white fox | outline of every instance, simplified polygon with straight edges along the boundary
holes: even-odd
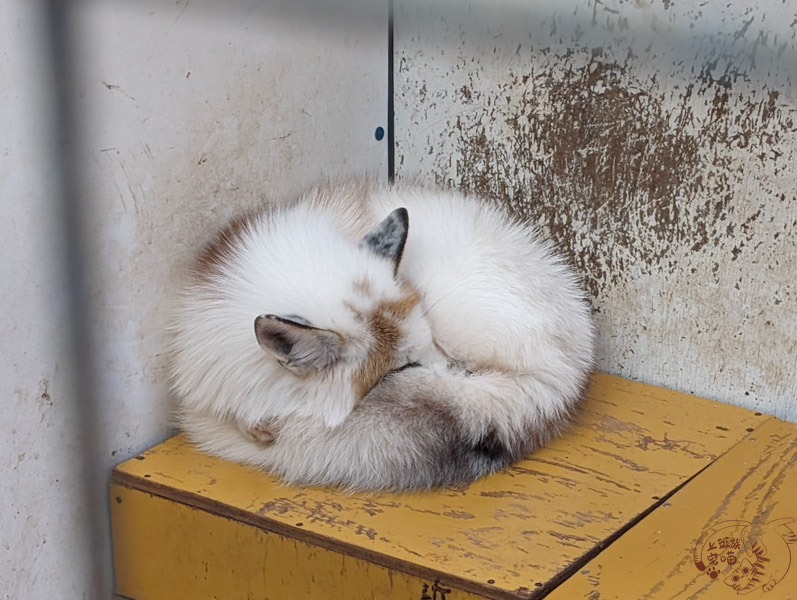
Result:
[[[338,186],[319,186],[289,205],[269,206],[234,221],[204,250],[180,299],[173,323],[172,367],[180,426],[200,449],[227,459],[257,465],[294,483],[336,485],[352,489],[389,489],[426,488],[470,481],[517,461],[559,432],[581,400],[592,365],[595,339],[590,310],[571,270],[536,234],[490,205],[454,192],[350,183]]]

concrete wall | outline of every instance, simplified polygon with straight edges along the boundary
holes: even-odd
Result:
[[[95,457],[106,468],[164,438],[169,432],[169,406],[161,342],[169,300],[187,263],[198,248],[232,213],[266,199],[278,201],[323,175],[386,172],[386,142],[373,139],[376,126],[386,126],[387,3],[370,3],[371,8],[339,6],[335,13],[299,12],[291,3],[233,2],[204,4],[180,0],[176,2],[85,2],[76,4],[80,70],[76,85],[82,109],[84,178],[94,278],[90,290],[95,317],[96,361],[101,372],[102,434]],[[1,299],[0,448],[0,599],[88,598],[88,564],[80,552],[89,521],[105,522],[105,514],[88,514],[79,493],[76,452],[80,428],[70,407],[76,399],[69,378],[70,359],[61,341],[64,282],[57,270],[59,247],[50,204],[53,194],[45,131],[48,90],[42,76],[45,58],[37,3],[12,0],[0,4],[0,218],[2,254]]]
[[[465,0],[437,3],[399,0],[395,22],[396,160],[398,178],[419,178],[483,194],[551,235],[582,275],[593,302],[600,334],[599,369],[797,420],[795,363],[797,344],[797,181],[794,169],[797,146],[797,7],[780,0],[720,3],[691,0],[478,2]]]

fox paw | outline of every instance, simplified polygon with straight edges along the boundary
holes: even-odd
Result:
[[[240,425],[241,432],[251,441],[264,448],[271,446],[276,440],[277,429],[274,423],[267,421],[261,421],[256,424],[251,426]]]

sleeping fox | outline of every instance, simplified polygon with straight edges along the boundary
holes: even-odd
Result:
[[[316,187],[291,203],[267,207],[234,220],[201,254],[178,301],[172,325],[172,373],[180,426],[194,443],[211,454],[261,467],[293,483],[343,486],[350,489],[389,489],[426,488],[471,481],[520,459],[561,430],[580,401],[592,366],[595,336],[589,307],[572,271],[544,240],[494,207],[455,192],[351,183]]]

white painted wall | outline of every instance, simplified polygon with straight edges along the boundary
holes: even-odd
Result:
[[[164,438],[168,433],[169,404],[161,346],[169,299],[194,251],[234,212],[265,199],[279,201],[321,176],[386,172],[386,142],[373,139],[376,126],[386,127],[386,3],[299,11],[289,3],[233,2],[203,4],[189,1],[132,3],[120,1],[78,3],[80,75],[76,83],[83,115],[86,198],[90,208],[90,246],[95,277],[91,286],[104,410],[100,416],[104,438],[95,455],[106,468]],[[86,514],[78,496],[75,455],[78,428],[68,408],[74,399],[68,386],[69,359],[60,340],[64,311],[49,204],[52,194],[42,115],[46,106],[41,71],[44,60],[37,3],[13,0],[0,3],[0,243],[2,249],[0,343],[3,369],[0,375],[0,599],[86,598],[85,558],[74,554],[88,521],[106,517]]]
[[[797,420],[797,180],[797,5],[779,0],[708,2],[701,0],[545,0],[522,2],[515,0],[398,0],[395,24],[396,177],[427,180],[486,195],[552,236],[582,275],[593,300],[600,337],[598,367],[604,371]]]

